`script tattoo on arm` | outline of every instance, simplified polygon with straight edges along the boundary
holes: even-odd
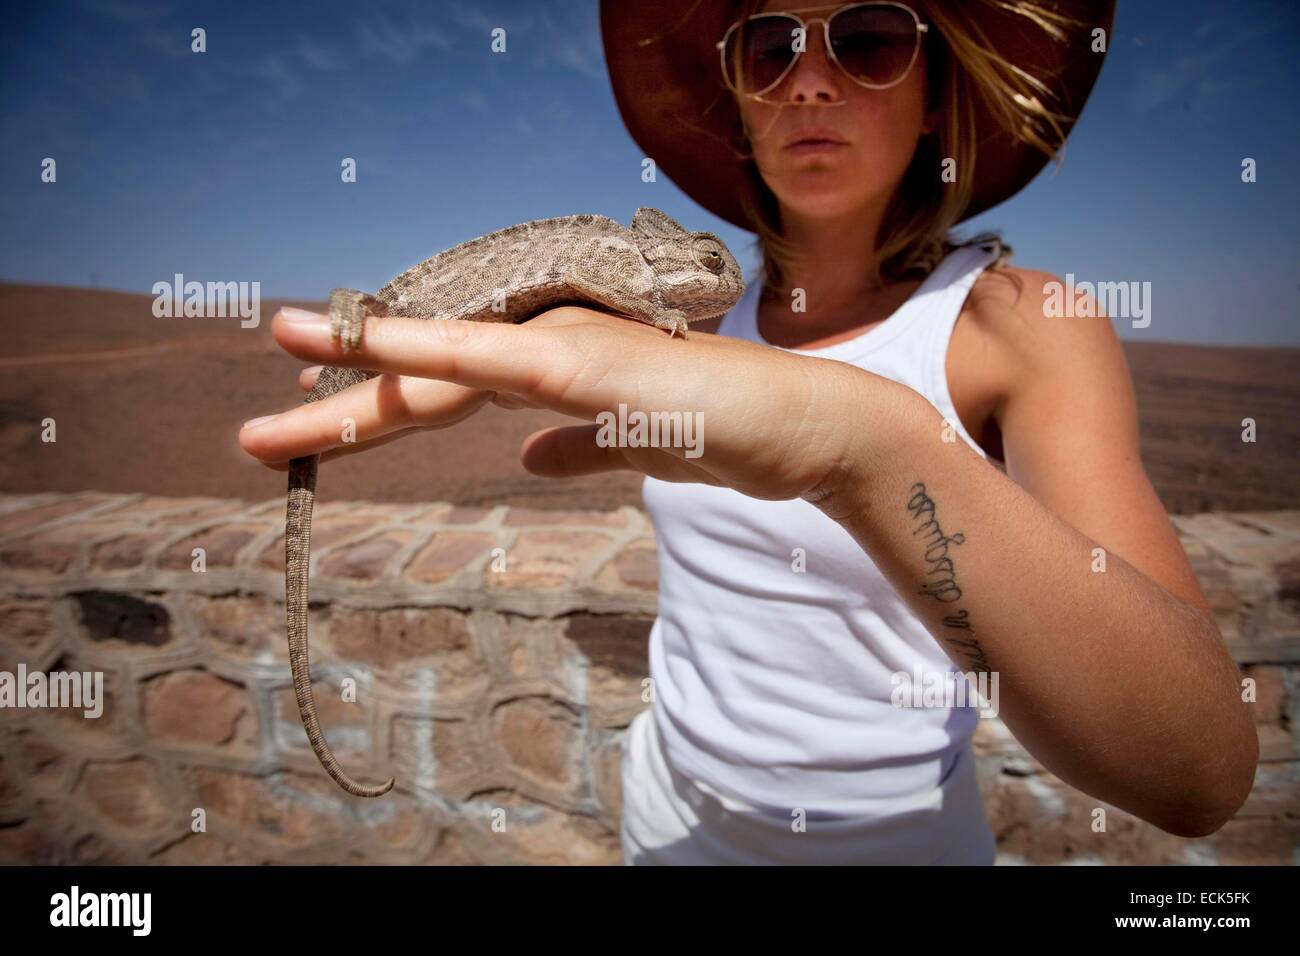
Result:
[[[954,605],[941,621],[943,628],[956,632],[953,636],[942,636],[944,642],[960,649],[972,671],[978,674],[992,672],[985,654],[978,640],[967,610],[956,605],[962,598],[962,590],[958,582],[952,550],[966,541],[962,532],[945,535],[937,519],[935,503],[922,482],[911,485],[907,509],[917,524],[913,531],[913,537],[920,537],[924,545],[925,574],[919,593],[933,598],[940,603]]]

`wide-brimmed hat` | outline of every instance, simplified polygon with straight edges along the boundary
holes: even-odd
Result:
[[[600,0],[603,43],[615,99],[631,136],[664,174],[704,207],[741,228],[753,229],[741,199],[752,189],[740,116],[734,97],[723,82],[716,45],[736,17],[737,3],[732,0]],[[1104,54],[1093,51],[1093,29],[1103,28],[1108,45],[1116,0],[1045,0],[1044,6],[1081,23],[1061,43],[1020,15],[993,4],[979,4],[981,28],[994,52],[1048,85],[1056,97],[1046,106],[1063,117],[1058,121],[1066,135],[1073,128],[1098,76]],[[965,220],[1013,196],[1042,169],[1049,157],[1005,131],[977,96],[976,114],[977,144],[972,200],[960,219]]]

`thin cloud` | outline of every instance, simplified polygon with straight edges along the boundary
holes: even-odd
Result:
[[[439,30],[425,22],[412,22],[400,23],[384,13],[380,13],[359,25],[358,34],[363,55],[373,55],[382,56],[402,65],[408,64],[420,56],[428,49],[446,50],[452,46],[452,41]]]
[[[298,55],[306,65],[314,69],[324,71],[334,71],[342,68],[342,62],[338,55],[313,38],[304,36],[299,38],[297,46]]]
[[[1239,77],[1227,75],[1226,70],[1234,64],[1239,68],[1243,60],[1240,49],[1253,39],[1274,28],[1272,24],[1262,24],[1250,30],[1237,33],[1208,49],[1184,53],[1167,62],[1140,71],[1131,98],[1132,109],[1139,114],[1146,114],[1176,99],[1184,99],[1190,107],[1200,109],[1217,101],[1224,90],[1240,85],[1242,81]],[[1194,33],[1202,40],[1216,31],[1214,21],[1206,21]],[[1157,54],[1145,54],[1154,58]]]
[[[306,85],[299,75],[279,56],[267,54],[246,66],[232,71],[238,74],[251,77],[261,84],[262,90],[267,96],[264,104],[271,107],[276,107],[301,95],[306,90]]]
[[[134,2],[134,0],[98,0],[83,4],[83,8],[89,12],[98,14],[107,18],[130,24],[157,19],[171,12],[170,4],[155,2]]]
[[[507,30],[507,37],[512,29],[525,29],[531,25],[532,18],[528,16],[520,16],[512,13],[509,20],[491,17],[481,10],[469,8],[457,8],[452,13],[452,19],[459,25],[489,35],[493,29],[500,27]]]
[[[541,31],[539,41],[542,47],[540,54],[532,60],[537,65],[556,64],[598,81],[605,81],[604,57],[598,18],[591,10],[583,7],[561,7],[558,14],[555,9],[539,8]]]
[[[484,93],[476,89],[464,90],[457,94],[457,100],[465,107],[477,113],[482,113],[487,111],[489,107],[489,102]]]

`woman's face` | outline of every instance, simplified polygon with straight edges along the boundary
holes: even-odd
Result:
[[[857,84],[828,58],[822,23],[810,23],[804,53],[777,87],[762,95],[765,103],[741,96],[741,110],[750,134],[755,160],[765,181],[785,209],[810,219],[839,217],[889,200],[910,163],[920,136],[931,128],[925,112],[926,86],[925,52],[921,51],[905,79],[887,90],[868,89]],[[797,12],[805,21],[835,12],[818,0],[768,0],[760,12]],[[819,129],[841,145],[799,146],[792,142]],[[804,13],[815,6],[825,9]]]

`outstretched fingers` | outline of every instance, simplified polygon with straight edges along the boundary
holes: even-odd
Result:
[[[492,398],[491,394],[443,381],[382,375],[357,384],[317,402],[300,405],[288,411],[247,422],[240,433],[241,448],[265,464],[276,466],[303,455],[321,454],[333,458],[398,436],[401,432],[414,428],[444,427],[465,419]]]
[[[287,308],[276,316],[272,330],[282,347],[299,358],[343,366],[373,369],[398,375],[437,379],[469,387],[511,394],[528,402],[588,420],[623,394],[610,379],[615,359],[625,374],[637,374],[635,366],[643,365],[642,374],[650,374],[645,354],[629,346],[635,339],[608,340],[611,335],[651,336],[665,349],[684,345],[670,340],[664,333],[628,320],[581,310],[589,319],[579,331],[565,323],[536,327],[531,322],[519,325],[455,320],[420,320],[396,317],[366,318],[359,349],[344,353],[330,337],[328,318]]]

